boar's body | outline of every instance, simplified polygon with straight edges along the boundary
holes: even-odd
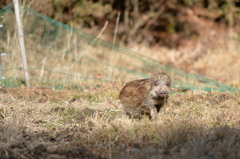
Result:
[[[151,119],[155,119],[157,118],[157,114],[160,110],[161,108],[167,100],[170,93],[171,88],[170,90],[171,81],[170,77],[165,73],[155,73],[157,74],[153,74],[151,78],[132,81],[126,84],[121,91],[119,97],[121,102],[123,106],[123,108],[127,115],[132,118],[142,118],[143,115],[147,115]]]

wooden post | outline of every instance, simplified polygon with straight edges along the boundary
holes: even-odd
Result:
[[[5,79],[5,78],[2,73],[2,56],[5,56],[7,54],[5,53],[0,53],[0,80]]]
[[[22,26],[20,15],[19,7],[19,3],[18,0],[13,0],[14,4],[14,8],[16,19],[18,31],[19,42],[20,48],[22,59],[23,66],[24,72],[25,77],[26,87],[30,87],[30,83],[28,69],[26,55],[25,45],[24,42],[24,38]]]
[[[2,60],[1,56],[7,55],[4,53],[0,53],[0,80],[3,79],[4,79],[4,78],[2,74]],[[2,26],[4,25],[0,24],[0,28],[4,27]]]

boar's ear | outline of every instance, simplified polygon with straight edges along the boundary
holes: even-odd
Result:
[[[165,72],[163,72],[161,73],[163,77],[167,78],[168,81],[171,85],[171,79],[169,75]]]
[[[172,81],[170,76],[168,75],[167,74],[168,81],[170,84],[170,86]]]
[[[152,74],[150,78],[150,82],[152,86],[155,81],[156,79],[156,74]]]

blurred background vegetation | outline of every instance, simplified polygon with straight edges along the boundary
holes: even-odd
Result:
[[[123,45],[144,43],[148,46],[162,46],[170,48],[183,49],[194,49],[200,44],[202,49],[213,49],[219,46],[223,47],[227,39],[232,39],[239,40],[240,22],[240,0],[68,0],[20,0],[21,3],[54,19],[97,36],[107,21],[108,23],[107,28],[102,38],[109,41],[113,41],[115,27],[118,22],[119,24],[117,30],[117,44]],[[0,9],[1,9],[12,3],[12,0],[0,0]]]

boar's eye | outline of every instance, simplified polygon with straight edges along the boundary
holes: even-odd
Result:
[[[154,81],[154,86],[158,86],[159,84],[160,83],[156,81],[155,83]]]
[[[170,86],[170,82],[168,82],[164,83],[168,86]]]

